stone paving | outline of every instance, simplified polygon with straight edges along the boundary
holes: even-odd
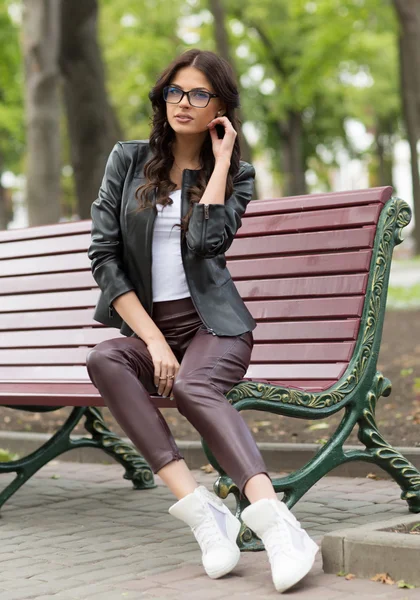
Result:
[[[209,600],[225,596],[231,600],[250,598],[261,600],[276,598],[280,596],[273,588],[266,552],[243,553],[240,562],[233,572],[217,581],[209,579],[200,565],[201,552],[189,528],[168,514],[168,508],[176,500],[158,477],[156,489],[143,491],[133,490],[129,481],[123,479],[123,469],[118,465],[86,464],[54,461],[42,469],[13,496],[0,511],[0,600],[188,600],[192,599]],[[325,477],[292,510],[319,544],[324,532],[408,513],[406,505],[401,499],[399,487],[392,481],[355,478]],[[346,580],[333,574],[323,574],[320,553],[312,572],[292,590],[284,594],[294,600],[401,599],[420,599],[420,589],[402,589],[361,579]],[[211,488],[216,475],[194,471],[199,482]],[[0,476],[1,487],[13,479],[12,474]],[[232,510],[234,505],[232,497],[225,501]]]

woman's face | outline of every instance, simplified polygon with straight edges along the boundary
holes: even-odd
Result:
[[[219,97],[211,98],[207,106],[203,108],[193,106],[189,103],[187,95],[184,95],[181,101],[176,104],[166,103],[167,118],[170,125],[176,133],[188,135],[208,131],[207,126],[209,122],[217,116],[222,116],[225,112],[225,106]],[[170,81],[170,84],[179,88],[184,91],[188,91],[197,88],[211,93],[215,93],[215,91],[206,77],[201,71],[193,67],[184,67],[177,72]],[[176,117],[180,114],[191,118],[182,122]],[[221,114],[217,114],[220,109]]]

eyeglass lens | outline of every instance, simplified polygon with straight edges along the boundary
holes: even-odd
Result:
[[[190,102],[193,106],[200,107],[205,107],[208,103],[209,99],[209,95],[207,92],[199,90],[195,90],[188,93]],[[168,86],[165,90],[165,101],[171,103],[179,103],[183,92],[177,87]]]

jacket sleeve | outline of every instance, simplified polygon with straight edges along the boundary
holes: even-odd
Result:
[[[122,190],[128,167],[125,160],[122,144],[117,142],[110,153],[106,165],[104,174],[97,198],[93,203],[91,209],[92,222],[91,227],[91,241],[88,251],[93,276],[104,296],[110,308],[115,298],[135,288],[124,271],[122,261],[122,240],[120,226],[120,213]]]
[[[186,237],[186,242],[189,249],[202,258],[212,258],[227,251],[231,245],[236,234],[242,224],[241,219],[252,196],[254,187],[255,169],[250,163],[244,163],[234,181],[234,189],[232,195],[222,204],[212,204],[194,203]]]

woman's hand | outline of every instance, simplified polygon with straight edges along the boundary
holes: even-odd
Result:
[[[212,142],[212,148],[215,159],[217,161],[224,158],[230,162],[237,133],[234,129],[229,119],[225,116],[224,116],[214,118],[207,126],[209,129]],[[225,129],[225,133],[223,138],[219,139],[215,125],[222,125]]]
[[[157,388],[158,393],[166,397],[168,396],[173,386],[174,379],[167,379],[167,375],[172,375],[176,376],[179,370],[180,365],[165,339],[156,339],[146,344],[152,358],[154,366],[154,382]]]

